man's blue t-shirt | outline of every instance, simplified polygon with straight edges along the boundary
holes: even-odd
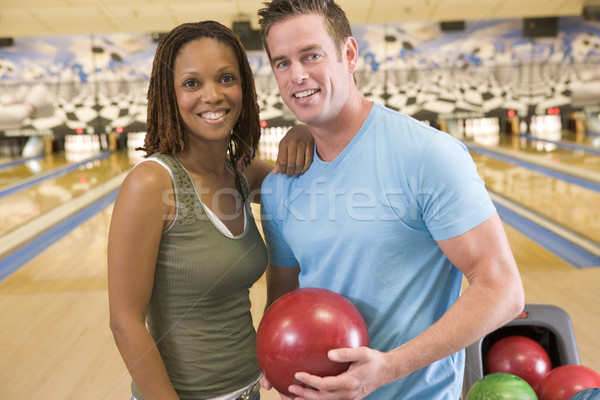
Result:
[[[316,154],[309,170],[297,178],[270,174],[262,185],[262,224],[272,264],[276,266],[301,266],[300,287],[321,287],[335,291],[349,298],[363,315],[369,329],[371,348],[383,351],[392,350],[421,333],[441,317],[460,295],[462,275],[443,254],[436,242],[462,234],[487,220],[496,211],[467,149],[453,137],[423,124],[407,116],[375,103],[362,127],[345,149],[331,162],[323,162]],[[367,399],[389,400],[412,399],[459,399],[464,366],[464,353],[459,352],[375,391]],[[443,343],[445,338],[441,333],[439,339]]]

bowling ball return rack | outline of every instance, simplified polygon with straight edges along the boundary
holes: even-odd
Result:
[[[580,359],[571,320],[567,312],[558,306],[543,304],[526,304],[522,313],[512,321],[485,336],[465,349],[465,370],[462,394],[464,399],[472,385],[484,376],[483,365],[483,360],[488,349],[497,341],[507,336],[518,335],[529,337],[542,345],[549,355],[553,368],[562,365],[573,364],[580,365]]]

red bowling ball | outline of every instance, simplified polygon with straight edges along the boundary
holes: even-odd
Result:
[[[539,396],[540,400],[569,400],[571,396],[585,389],[592,388],[600,388],[600,374],[589,368],[582,365],[563,365],[555,368],[546,375],[539,386]]]
[[[257,358],[264,375],[277,391],[289,397],[288,387],[294,382],[295,372],[305,372],[319,376],[336,376],[347,370],[351,363],[337,363],[328,359],[327,353],[330,349],[369,346],[369,337],[366,324],[361,314],[347,298],[330,290],[318,288],[301,288],[283,295],[267,309],[258,327],[256,346]]]
[[[545,349],[536,341],[526,336],[515,335],[502,338],[494,343],[488,350],[484,359],[484,368],[485,374],[500,372],[512,374],[518,376],[527,382],[537,393],[539,384],[544,377],[552,368],[551,361]]]

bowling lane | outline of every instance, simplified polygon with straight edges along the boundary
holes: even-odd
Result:
[[[599,355],[600,343],[600,336],[597,332],[600,328],[600,313],[596,312],[593,305],[600,303],[600,268],[586,268],[573,271],[550,269],[546,270],[523,272],[521,275],[525,291],[526,302],[531,303],[555,305],[565,310],[571,319],[579,353],[582,364],[596,371],[600,371],[600,359]]]
[[[0,339],[4,345],[0,357],[0,386],[3,399],[77,399],[85,392],[85,397],[96,399],[130,399],[130,377],[116,347],[109,328],[108,311],[106,249],[108,230],[112,209],[111,205],[77,227],[5,279],[0,282]]]
[[[41,157],[28,159],[24,162],[20,162],[22,158],[15,159],[8,162],[0,163],[0,189],[4,186],[10,185],[22,180],[31,178],[41,173],[44,173],[67,164],[67,159],[64,153],[54,153]]]
[[[570,130],[562,130],[562,139],[563,141],[577,144],[581,144],[585,146],[593,148],[600,149],[600,140],[598,139],[599,135],[591,131],[585,132],[577,132]]]
[[[600,234],[600,192],[589,189],[533,171],[521,166],[504,162],[489,156],[472,152],[473,159],[477,165],[479,174],[485,182],[488,189],[522,205],[547,218],[595,242],[599,242]]]
[[[3,235],[51,210],[55,207],[71,200],[91,190],[101,184],[131,168],[132,164],[127,152],[114,152],[107,157],[82,164],[77,170],[56,177],[43,180],[34,186],[16,192],[4,197],[0,198],[0,235]]]
[[[93,399],[128,399],[130,395],[130,377],[114,343],[108,324],[108,305],[106,273],[106,246],[112,206],[109,206],[53,244],[0,283],[0,338],[6,350],[0,356],[0,385],[4,397],[14,399],[59,399],[78,398],[82,392]],[[600,315],[589,315],[580,304],[598,304],[600,292],[593,289],[600,285],[600,269],[577,270],[506,225],[508,236],[524,280],[527,301],[554,304],[566,309],[571,315],[583,363],[591,368],[600,369],[600,360],[595,356],[599,338],[594,334],[600,326]],[[252,287],[250,292],[254,325],[258,325],[266,303],[266,283],[264,276]],[[279,396],[273,391],[260,390],[263,400],[279,400]],[[259,207],[253,205],[255,216]]]
[[[576,269],[569,263],[543,247],[508,224],[504,223],[504,228],[517,265],[521,273],[533,273],[553,271],[575,271]]]
[[[591,141],[577,142],[571,140],[574,134],[565,131],[562,135],[547,138],[541,137],[537,140],[531,137],[506,134],[500,134],[498,140],[496,147],[528,155],[541,160],[558,164],[580,168],[600,174],[600,148],[591,146]],[[572,148],[560,147],[561,142],[564,145],[578,147],[577,149]],[[586,148],[591,151],[585,151]]]

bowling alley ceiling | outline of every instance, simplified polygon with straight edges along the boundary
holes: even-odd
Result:
[[[213,19],[230,26],[233,21],[247,20],[257,29],[256,12],[265,0],[0,0],[0,37],[123,32],[164,32],[181,23],[197,20]],[[449,21],[533,17],[580,15],[585,4],[597,4],[599,0],[338,0],[339,4],[345,9],[352,24],[377,23],[408,21]]]

